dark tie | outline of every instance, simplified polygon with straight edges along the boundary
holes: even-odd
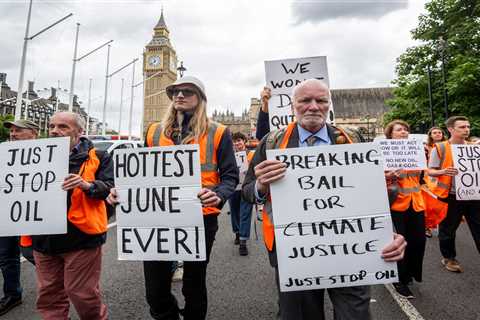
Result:
[[[313,135],[309,136],[306,140],[307,144],[307,146],[314,146],[316,141],[318,140],[317,136]]]

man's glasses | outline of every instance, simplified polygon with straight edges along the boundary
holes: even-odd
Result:
[[[187,98],[197,94],[197,92],[193,90],[189,89],[172,89],[172,91],[171,92],[173,97],[177,97],[181,92],[183,96],[183,97]]]

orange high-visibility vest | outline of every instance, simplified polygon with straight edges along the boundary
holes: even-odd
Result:
[[[268,250],[271,251],[273,250],[274,242],[274,227],[272,209],[271,202],[271,198],[268,194],[267,200],[263,208],[262,215],[262,224],[265,244]],[[266,139],[267,149],[285,149],[287,146],[292,133],[296,127],[297,123],[296,121],[291,123],[285,128],[269,133],[269,135]],[[334,127],[335,140],[339,145],[341,140],[344,143],[353,143],[351,138],[340,128]],[[340,136],[343,139],[339,139]]]
[[[78,229],[87,234],[101,234],[107,231],[107,214],[106,207],[104,200],[91,198],[87,196],[83,190],[77,187],[73,191],[70,198],[71,202],[68,214],[68,220],[75,225]],[[95,174],[100,164],[100,161],[96,154],[95,148],[93,148],[88,153],[89,157],[82,165],[78,174],[86,181],[91,182],[95,180]]]
[[[437,196],[441,198],[447,198],[452,184],[452,176],[442,175],[435,177],[430,176],[426,181],[429,190]],[[438,155],[440,160],[440,169],[444,169],[448,167],[453,167],[453,162],[451,144],[447,141],[442,142],[435,144],[435,151]]]
[[[199,141],[192,139],[188,144],[199,144],[200,150],[201,176],[202,187],[212,189],[220,183],[220,179],[218,169],[217,151],[226,127],[223,125],[212,122],[210,122],[206,133],[202,135]],[[153,123],[147,128],[146,141],[146,145],[150,147],[155,146],[171,146],[175,145],[174,141],[166,136],[165,135],[161,126],[161,123]],[[202,207],[203,215],[218,214],[220,213],[220,209],[213,207]]]
[[[32,238],[29,236],[21,236],[20,239],[20,246],[24,247],[28,247],[32,246]]]
[[[407,171],[403,170],[400,175],[398,181],[397,179],[399,185],[398,194],[394,202],[391,206],[391,210],[402,212],[407,210],[412,202],[413,211],[420,212],[425,210],[425,206],[424,199],[421,192],[420,185],[420,181],[421,171]]]
[[[247,160],[249,164],[252,160],[255,153],[255,151],[247,151]]]

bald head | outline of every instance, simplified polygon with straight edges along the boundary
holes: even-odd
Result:
[[[49,137],[70,137],[70,149],[72,149],[79,141],[82,134],[85,123],[80,115],[76,113],[70,112],[57,112],[51,117],[49,125]]]
[[[292,109],[299,125],[312,133],[316,133],[318,131],[325,125],[328,114],[329,107],[331,102],[330,97],[330,92],[328,86],[322,81],[315,79],[308,79],[299,84],[293,89],[292,100]]]
[[[294,100],[298,90],[305,86],[314,86],[318,88],[322,88],[323,90],[327,90],[330,98],[330,90],[326,83],[324,81],[313,78],[311,78],[303,81],[294,87],[292,91],[292,99]]]

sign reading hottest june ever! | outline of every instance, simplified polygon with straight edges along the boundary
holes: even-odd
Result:
[[[327,65],[327,60],[325,56],[314,57],[265,61],[265,66],[266,84],[271,90],[272,95],[269,101],[269,113],[270,127],[271,131],[285,127],[295,120],[292,110],[292,91],[295,86],[304,80],[314,78],[324,81],[327,86],[329,86],[328,70]],[[334,114],[332,104],[330,104],[329,115],[327,121],[334,122]]]
[[[287,165],[287,173],[284,178],[270,185],[281,291],[309,290],[323,288],[355,286],[395,282],[397,278],[397,264],[386,262],[381,258],[381,251],[393,238],[393,231],[386,189],[382,160],[376,145],[370,142],[362,144],[312,147],[277,150],[267,150],[267,158],[280,160]]]
[[[120,260],[165,260],[202,261],[206,259],[205,235],[201,203],[197,196],[201,188],[201,180],[199,150],[198,145],[180,145],[174,146],[117,150],[114,155],[115,167],[115,187],[117,188],[120,204],[116,207],[118,252]]]

